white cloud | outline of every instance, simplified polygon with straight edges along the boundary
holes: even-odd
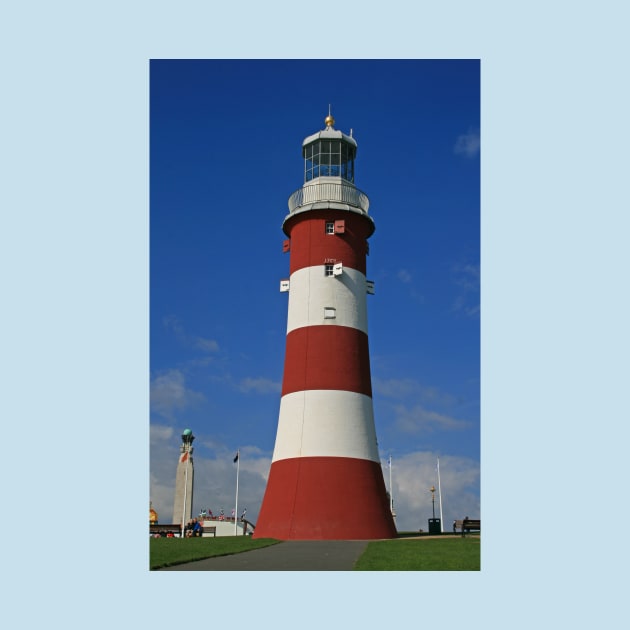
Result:
[[[464,264],[466,265],[459,265],[455,267],[456,281],[461,287],[468,291],[479,291],[480,279],[480,265]]]
[[[405,433],[428,433],[437,430],[461,430],[469,427],[469,422],[456,419],[451,416],[429,410],[420,405],[416,405],[411,408],[401,404],[394,407],[396,416],[395,423],[397,429]]]
[[[442,392],[434,387],[424,385],[413,379],[408,378],[396,379],[384,379],[374,378],[372,381],[374,392],[382,396],[390,398],[399,399],[408,398],[414,396],[423,401],[447,406],[456,403],[455,398],[449,394]]]
[[[264,377],[253,378],[249,377],[241,380],[237,388],[242,392],[246,393],[254,391],[254,392],[263,394],[268,393],[277,393],[281,391],[281,383],[272,380]]]
[[[223,445],[213,443],[214,448],[208,449],[206,443],[202,441],[193,451],[194,480],[193,505],[193,513],[198,514],[203,509],[210,509],[217,515],[222,507],[229,516],[235,503],[236,493],[236,464],[233,463],[234,451]],[[151,456],[153,461],[150,480],[150,500],[162,523],[169,523],[173,518],[175,480],[178,458],[179,439],[171,439],[172,444],[152,444]],[[242,446],[240,450],[239,485],[238,507],[240,512],[246,508],[248,519],[255,523],[259,512],[272,458],[255,446]]]
[[[199,403],[205,400],[203,394],[194,391],[186,387],[185,378],[182,372],[174,369],[167,372],[156,377],[151,384],[150,392],[151,402],[151,410],[165,418],[172,419],[175,411],[184,409]]]
[[[410,272],[408,270],[404,269],[400,269],[397,273],[397,278],[402,282],[406,284],[410,283],[412,280],[412,276]]]
[[[198,337],[195,343],[196,347],[206,352],[210,352],[211,353],[219,351],[219,345],[215,340]]]
[[[391,476],[397,529],[401,531],[428,530],[428,518],[432,517],[430,486],[435,486],[435,511],[439,519],[439,502],[437,472],[437,457],[440,457],[440,486],[442,497],[444,530],[450,531],[453,520],[462,518],[467,515],[472,518],[480,516],[480,463],[470,459],[441,453],[418,451],[398,457],[393,453]],[[197,514],[203,509],[211,509],[216,514],[222,508],[229,514],[234,506],[236,485],[236,466],[232,460],[236,449],[199,436],[193,454],[194,476],[193,512]],[[162,523],[172,522],[173,514],[175,479],[180,441],[172,428],[164,426],[152,426],[151,455],[150,500]],[[246,508],[248,519],[256,525],[271,465],[271,456],[254,445],[240,446],[239,493],[239,512]],[[390,490],[390,471],[385,463],[383,472],[386,488]],[[387,455],[383,455],[384,464]]]
[[[479,265],[464,264],[466,265],[456,265],[453,270],[454,276],[453,282],[458,287],[458,293],[453,302],[452,309],[455,312],[462,312],[468,316],[473,317],[478,317],[480,312],[479,296],[480,286],[480,269]]]
[[[429,452],[414,452],[399,458],[393,457],[392,466],[392,479],[394,506],[397,515],[396,524],[399,531],[428,531],[428,520],[433,514],[430,487],[435,486],[435,517],[440,518],[438,490],[441,490],[443,523],[444,531],[452,531],[452,521],[468,515],[472,518],[480,517],[480,502],[479,489],[480,471],[479,462],[466,458],[440,454],[440,483],[438,487],[437,468],[437,454]],[[386,465],[383,469],[386,485],[389,490],[389,470]]]
[[[465,296],[458,296],[453,303],[452,310],[455,312],[462,312],[467,316],[473,318],[480,316],[480,303],[471,304],[467,304]]]
[[[184,345],[198,349],[204,352],[213,353],[218,352],[219,348],[219,344],[216,340],[197,336],[197,337],[187,334],[182,324],[176,316],[171,315],[163,318],[162,322],[165,328],[170,329],[174,334],[177,340]]]
[[[152,423],[150,426],[150,439],[151,443],[154,443],[168,441],[173,437],[174,431],[172,426],[159,425]]]
[[[150,503],[153,508],[158,514],[158,521],[164,524],[171,523],[173,518],[174,498],[175,473],[177,460],[174,458],[172,468],[172,475],[160,475],[152,470],[150,478]]]
[[[372,385],[375,393],[386,397],[395,398],[401,398],[417,392],[419,388],[417,381],[408,378],[396,379],[386,379],[372,378]]]
[[[171,315],[163,317],[162,322],[165,328],[172,330],[178,338],[184,336],[184,331],[183,327],[177,317]]]
[[[479,153],[480,147],[480,138],[479,131],[469,130],[468,133],[458,136],[454,148],[455,154],[462,155],[469,157],[474,157]]]
[[[428,530],[428,518],[432,518],[431,485],[435,486],[435,511],[439,519],[439,502],[437,472],[437,453],[421,451],[407,454],[399,458],[393,453],[391,476],[397,529],[401,531]],[[210,509],[216,514],[222,508],[229,514],[235,504],[236,466],[233,462],[234,451],[224,445],[214,444],[215,448],[209,450],[200,443],[193,453],[194,475],[193,513],[197,514],[203,509]],[[444,529],[450,532],[452,521],[468,515],[472,518],[480,516],[479,482],[480,478],[479,463],[470,459],[440,453],[440,486],[441,487]],[[162,523],[172,522],[173,514],[175,477],[178,457],[179,438],[166,439],[167,427],[157,429],[160,441],[151,445],[152,467],[150,481],[150,500]],[[272,457],[257,447],[245,445],[240,448],[239,493],[239,512],[246,508],[248,519],[256,524],[267,481]],[[389,470],[386,464],[382,469],[386,486],[389,492]]]

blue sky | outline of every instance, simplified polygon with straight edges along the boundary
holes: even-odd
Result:
[[[195,435],[195,490],[193,510],[233,508],[235,489],[234,452],[241,449],[239,503],[255,523],[274,446],[283,364],[288,296],[279,292],[279,280],[288,276],[288,256],[281,251],[288,196],[303,184],[302,139],[323,128],[330,103],[338,130],[353,134],[358,143],[355,184],[368,195],[376,230],[370,241],[367,276],[375,282],[375,295],[368,298],[369,337],[377,435],[383,462],[392,454],[392,486],[399,530],[426,529],[431,513],[431,485],[437,486],[436,463],[439,456],[445,528],[456,518],[480,515],[480,77],[478,60],[374,61],[153,60],[150,67],[150,257],[151,499],[163,523],[172,518],[175,471],[181,432],[190,427]],[[383,468],[388,488],[390,470]]]

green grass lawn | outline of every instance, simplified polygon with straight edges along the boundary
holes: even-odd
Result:
[[[354,570],[361,571],[480,571],[480,537],[472,537],[450,536],[445,538],[425,539],[397,539],[386,541],[376,541],[370,542],[367,548],[355,565]]]
[[[281,542],[274,539],[253,539],[249,536],[239,536],[235,537],[173,538],[150,538],[150,569],[156,569],[217,556],[229,555],[264,547]]]
[[[459,536],[445,536],[441,538],[411,539],[400,538],[391,540],[370,542],[355,566],[354,571],[480,571],[480,538],[473,536],[463,538]],[[150,569],[157,569],[216,556],[228,555],[276,544],[281,541],[270,539],[253,539],[249,537],[239,537],[175,538],[150,539]]]

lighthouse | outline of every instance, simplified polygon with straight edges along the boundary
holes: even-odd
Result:
[[[335,119],[328,113],[324,129],[303,140],[304,183],[288,200],[289,212],[282,225],[286,238],[282,249],[289,254],[290,277],[280,282],[280,291],[288,293],[288,312],[284,371],[276,439],[269,476],[254,535],[285,540],[375,539],[395,537],[396,533],[383,478],[375,430],[368,344],[367,295],[373,292],[373,284],[366,279],[368,240],[375,230],[373,219],[368,215],[369,199],[354,185],[357,144],[353,137],[335,129]]]

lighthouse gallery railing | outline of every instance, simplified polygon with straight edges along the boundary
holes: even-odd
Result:
[[[367,195],[351,185],[337,182],[320,182],[306,185],[295,191],[289,198],[288,202],[289,212],[292,213],[298,208],[305,205],[322,201],[331,201],[345,203],[360,208],[364,213],[368,214],[369,202]]]

